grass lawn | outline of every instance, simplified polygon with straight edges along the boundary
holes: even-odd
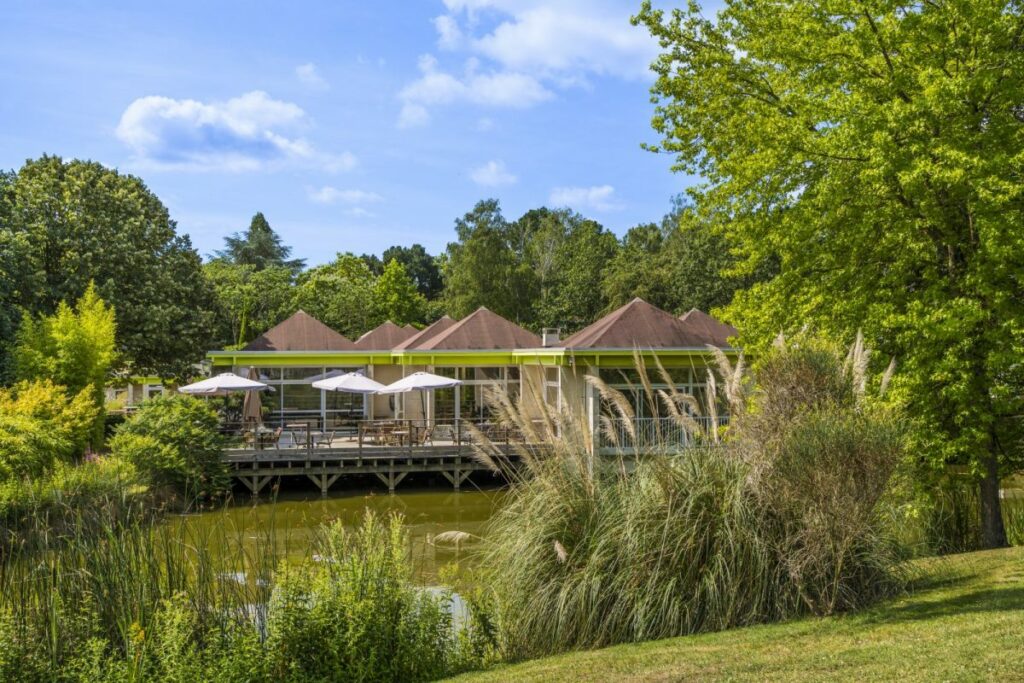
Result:
[[[859,613],[832,618],[810,619],[568,654],[459,677],[459,681],[513,681],[729,680],[818,681],[831,680],[870,681],[884,680],[939,681],[1024,680],[1024,547],[1005,550],[980,552],[922,561],[915,566],[922,573],[910,594]]]

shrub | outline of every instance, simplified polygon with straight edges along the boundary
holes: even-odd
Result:
[[[49,380],[22,381],[7,389],[0,388],[0,416],[15,416],[32,422],[49,436],[48,453],[42,456],[47,459],[68,459],[83,452],[99,409],[94,404],[86,388],[72,397],[67,395],[65,388]],[[10,427],[9,431],[16,431],[14,427]]]
[[[525,471],[518,478],[508,504],[491,520],[483,550],[483,573],[494,594],[505,654],[514,658],[727,628],[809,614],[822,615],[860,607],[899,588],[898,557],[883,531],[883,501],[903,447],[903,421],[864,395],[867,353],[859,342],[848,360],[824,344],[805,343],[779,348],[761,362],[751,380],[722,356],[719,371],[733,417],[723,440],[716,433],[701,433],[690,448],[655,443],[650,454],[636,459],[593,457],[580,417],[568,409],[536,425],[536,411],[499,398],[495,406],[502,418],[525,433],[548,432],[530,441],[555,444],[553,451],[522,449]],[[647,401],[653,408],[661,405],[689,431],[700,427],[674,406],[696,406],[695,397],[665,394]],[[597,382],[607,406],[627,405],[620,394]],[[501,469],[501,460],[490,456],[485,443],[479,458]],[[640,362],[641,385],[651,388]]]
[[[120,427],[110,443],[111,451],[136,465],[155,485],[170,485],[190,498],[205,499],[221,495],[229,490],[230,479],[221,458],[223,443],[218,431],[218,419],[216,413],[201,399],[180,395],[167,395],[153,398],[147,401]]]
[[[65,444],[41,422],[22,415],[0,414],[0,481],[20,480],[25,477],[38,476],[51,467],[54,461],[54,456]]]
[[[19,379],[28,380],[48,379],[56,382],[76,396],[85,391],[96,409],[87,435],[94,448],[99,448],[103,438],[103,423],[102,419],[104,386],[108,372],[116,357],[116,327],[114,311],[99,297],[94,283],[90,283],[73,308],[62,301],[53,315],[37,318],[25,317],[17,333],[17,343],[13,351],[16,373]]]

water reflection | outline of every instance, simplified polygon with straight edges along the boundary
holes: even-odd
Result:
[[[292,558],[309,557],[313,540],[321,523],[339,520],[348,527],[356,525],[368,508],[382,515],[394,512],[402,514],[409,534],[414,574],[418,582],[427,585],[434,583],[441,568],[456,561],[465,566],[472,563],[472,551],[488,520],[507,495],[503,489],[454,492],[447,490],[408,490],[394,494],[336,493],[323,498],[317,493],[290,492],[281,494],[276,501],[239,502],[224,509],[179,518],[171,523],[187,525],[190,536],[218,539],[240,535],[251,545],[272,539],[280,556]],[[441,533],[437,543],[432,540]]]

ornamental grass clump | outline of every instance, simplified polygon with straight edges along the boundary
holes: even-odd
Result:
[[[493,520],[482,551],[483,573],[494,596],[505,654],[512,659],[775,621],[806,614],[825,615],[866,605],[899,588],[898,555],[884,533],[884,499],[903,446],[903,422],[867,394],[868,353],[859,340],[847,357],[821,342],[781,343],[750,372],[718,352],[718,375],[701,399],[676,392],[662,368],[648,380],[641,361],[635,362],[650,404],[661,406],[660,415],[685,427],[692,435],[685,447],[676,441],[648,444],[640,456],[617,447],[612,455],[593,455],[589,436],[571,406],[560,412],[537,406],[537,401],[494,399],[501,417],[522,431],[528,444],[554,443],[553,448],[521,447],[522,469],[513,471],[485,444],[478,456],[496,469],[506,469],[516,482],[508,503]],[[627,419],[630,402],[614,389],[594,379],[606,406],[612,406],[606,422]],[[727,429],[717,430],[718,420],[695,420],[694,408],[703,403],[706,414],[728,409],[731,419]]]

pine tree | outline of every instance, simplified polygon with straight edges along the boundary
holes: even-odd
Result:
[[[281,238],[272,228],[262,213],[258,212],[253,216],[248,230],[243,233],[236,233],[225,238],[225,249],[216,252],[217,257],[237,265],[251,265],[257,270],[275,266],[282,266],[288,268],[296,275],[305,265],[304,259],[289,259],[293,248],[283,244]]]

